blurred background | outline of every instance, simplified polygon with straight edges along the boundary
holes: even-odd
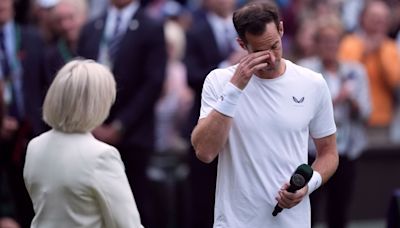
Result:
[[[341,166],[332,184],[321,187],[313,200],[313,227],[384,228],[400,228],[400,0],[276,0],[284,25],[283,48],[284,58],[321,72],[327,80],[332,94],[337,124]],[[163,37],[153,43],[158,49],[134,46],[130,38],[124,38],[123,44],[142,55],[141,61],[155,69],[153,73],[162,72],[162,85],[157,90],[147,86],[146,79],[138,80],[139,86],[119,81],[124,88],[138,91],[130,98],[136,102],[124,103],[132,114],[132,122],[121,134],[128,139],[150,130],[152,136],[135,139],[147,144],[134,143],[128,148],[116,141],[108,142],[119,148],[126,166],[128,178],[141,172],[143,179],[131,184],[144,187],[143,200],[137,202],[146,228],[212,227],[215,184],[217,161],[207,165],[197,160],[190,144],[190,134],[199,117],[201,89],[204,79],[212,69],[236,64],[245,53],[236,43],[236,35],[231,18],[233,11],[244,4],[246,0],[140,0],[140,6],[149,19],[163,27]],[[139,0],[0,0],[0,95],[0,169],[0,228],[29,227],[34,212],[23,182],[22,173],[27,142],[48,129],[41,119],[41,105],[48,86],[61,66],[75,57],[93,58],[109,66],[117,78],[128,75],[133,78],[137,77],[131,69],[140,69],[140,65],[130,64],[129,59],[124,59],[120,49],[106,61],[102,56],[105,18],[111,7],[130,5]],[[126,29],[133,31],[148,22],[131,20]],[[145,153],[142,158],[133,158],[122,154],[130,150]],[[89,37],[90,27],[99,32],[98,40]],[[160,54],[153,58],[147,54],[150,50]],[[140,40],[153,39],[138,35],[134,38]],[[110,130],[119,130],[121,126],[111,125]],[[139,163],[142,170],[130,169]],[[310,162],[313,156],[310,144]]]

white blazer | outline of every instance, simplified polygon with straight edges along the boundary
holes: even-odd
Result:
[[[53,130],[49,130],[29,142],[24,169],[24,176],[25,184],[33,203],[35,214],[31,228],[107,228],[137,228],[142,227],[138,210],[124,170],[124,166],[118,151],[113,147],[94,138],[91,133],[81,134],[68,134]]]

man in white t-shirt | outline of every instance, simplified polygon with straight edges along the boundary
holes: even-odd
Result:
[[[199,121],[192,134],[192,142],[198,158],[202,161],[208,163],[212,161],[218,156],[218,170],[215,209],[214,227],[229,228],[263,228],[285,227],[310,228],[310,207],[308,195],[331,177],[337,168],[338,161],[332,103],[327,85],[321,75],[282,58],[282,46],[283,24],[280,20],[277,8],[269,2],[254,2],[246,5],[234,13],[233,19],[238,35],[238,43],[249,53],[237,65],[222,69],[213,70],[207,77],[203,85],[202,102]],[[289,178],[299,165],[307,162],[308,137],[309,133],[314,140],[317,150],[317,157],[312,167],[314,171],[310,183],[294,193],[287,192]],[[271,215],[276,204],[286,209],[276,216]]]

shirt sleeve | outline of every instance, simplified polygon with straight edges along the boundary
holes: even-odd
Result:
[[[319,82],[317,92],[315,95],[319,97],[319,102],[317,101],[317,105],[315,108],[316,112],[310,123],[310,135],[314,138],[322,138],[330,135],[336,133],[336,127],[334,119],[332,99],[326,82],[321,75],[321,79]]]
[[[220,92],[218,92],[218,89],[216,89],[211,77],[213,77],[216,71],[212,71],[206,78],[203,85],[201,103],[200,113],[200,117],[198,118],[205,118],[214,108],[217,103],[218,99],[218,94],[220,94]]]
[[[101,210],[106,227],[111,228],[142,228],[140,217],[128,180],[126,176],[123,163],[117,150],[114,148],[101,153],[103,154],[98,158],[98,163],[93,175],[94,187],[94,191]]]

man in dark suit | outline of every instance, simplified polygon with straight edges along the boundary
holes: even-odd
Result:
[[[4,99],[5,107],[5,114],[2,120],[2,126],[0,130],[0,168],[1,176],[10,189],[15,202],[15,217],[22,227],[28,227],[33,216],[33,210],[31,202],[25,188],[22,175],[24,160],[24,156],[27,143],[32,137],[37,135],[44,130],[44,124],[41,119],[41,104],[44,96],[43,85],[43,44],[37,31],[32,28],[25,27],[16,23],[13,18],[14,13],[13,6],[13,0],[2,0],[0,3],[0,80],[4,80],[4,94],[0,99]]]
[[[188,125],[185,130],[188,138],[190,134],[197,122],[199,116],[202,86],[206,76],[211,70],[221,66],[226,66],[236,64],[245,53],[236,43],[236,34],[232,20],[232,15],[235,8],[235,1],[231,0],[227,1],[221,0],[205,0],[204,5],[204,10],[195,14],[195,26],[191,27],[187,34],[187,42],[186,53],[184,61],[187,67],[188,77],[188,83],[195,93],[195,98]],[[212,227],[213,221],[214,200],[217,164],[216,160],[212,163],[207,165],[201,162],[196,158],[193,149],[189,153],[189,161],[191,170],[190,177],[192,193],[191,199],[193,204],[192,215],[193,227]]]
[[[154,148],[154,108],[162,87],[165,73],[166,59],[166,50],[162,25],[155,22],[148,18],[136,0],[111,0],[106,15],[92,21],[83,28],[78,46],[78,55],[95,60],[109,66],[115,77],[117,84],[117,99],[111,110],[108,120],[100,127],[94,130],[94,136],[105,142],[115,145],[119,150],[124,161],[127,174],[143,223],[144,227],[153,227],[150,222],[155,222],[151,217],[152,213],[148,180],[146,176],[146,169],[149,157]]]

